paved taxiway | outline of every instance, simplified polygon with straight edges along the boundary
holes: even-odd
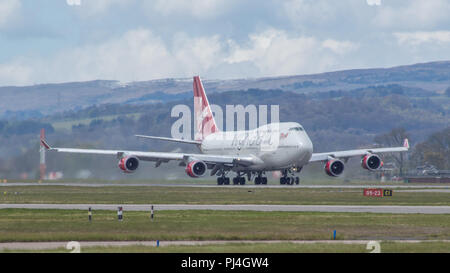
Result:
[[[278,211],[301,212],[360,212],[383,213],[400,213],[437,214],[450,214],[450,206],[381,206],[359,205],[355,206],[335,205],[202,205],[180,204],[156,204],[153,209],[158,210],[211,210],[234,211]],[[150,211],[152,205],[148,204],[135,204],[131,205],[111,204],[0,204],[0,209],[16,208],[17,209],[53,209],[76,210],[86,210],[90,207],[94,210],[116,210],[119,205],[123,207],[124,211]]]
[[[0,187],[14,187],[37,186],[56,186],[79,187],[181,187],[204,188],[276,188],[294,188],[319,189],[324,188],[347,189],[379,188],[402,189],[444,189],[444,192],[450,192],[450,185],[413,185],[405,184],[397,185],[393,184],[389,185],[380,184],[364,185],[256,185],[252,184],[244,185],[227,185],[221,186],[210,184],[144,184],[133,183],[131,184],[97,183],[0,183]]]
[[[224,240],[222,241],[211,240],[207,241],[159,241],[159,247],[170,246],[182,246],[205,245],[230,244],[236,243],[241,244],[257,244],[261,243],[270,244],[283,243],[306,244],[315,244],[319,243],[328,244],[366,244],[370,242],[369,240],[283,240],[285,241],[278,240],[262,240],[257,241],[245,240]],[[62,248],[66,248],[68,242],[15,242],[11,243],[0,243],[0,251],[5,250],[41,250]],[[92,241],[90,242],[79,242],[81,247],[80,251],[83,251],[83,247],[113,247],[136,246],[141,246],[156,247],[156,241],[100,241],[96,242]],[[389,240],[389,242],[410,243],[435,242],[441,242],[450,243],[450,240]]]

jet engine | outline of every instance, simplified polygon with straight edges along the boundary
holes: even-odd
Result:
[[[139,166],[139,160],[137,157],[133,156],[128,156],[130,157],[125,157],[121,158],[118,164],[118,167],[126,173],[131,173],[135,171],[136,171]]]
[[[383,162],[379,156],[375,154],[368,154],[363,157],[361,163],[362,167],[365,169],[372,171],[379,169],[383,166]]]
[[[331,159],[330,161],[329,159],[325,165],[325,171],[329,176],[336,177],[342,174],[344,170],[344,164],[341,160],[335,159]]]
[[[192,162],[188,163],[185,170],[187,174],[191,177],[196,178],[203,176],[206,172],[207,168],[207,165],[202,161],[190,161]]]

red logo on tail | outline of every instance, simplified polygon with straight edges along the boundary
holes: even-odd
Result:
[[[195,76],[193,84],[194,96],[194,109],[195,121],[194,119],[195,127],[195,140],[201,141],[209,135],[219,131],[214,119],[209,103],[207,98],[201,81],[199,76]]]

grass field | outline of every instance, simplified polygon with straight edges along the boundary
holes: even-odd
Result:
[[[337,240],[357,240],[444,239],[450,239],[450,215],[398,214],[347,213],[293,212],[217,211],[157,211],[153,223],[149,218],[149,212],[125,212],[123,221],[119,222],[115,211],[94,211],[92,223],[88,221],[87,211],[65,210],[38,210],[16,209],[1,209],[0,214],[0,242],[63,241],[140,241],[163,240],[167,241],[176,240],[331,240],[333,231],[337,230]]]
[[[361,189],[319,188],[315,189],[297,188],[235,188],[213,187],[203,188],[181,187],[79,187],[57,186],[34,186],[16,187],[15,186],[0,188],[0,203],[35,203],[60,204],[64,203],[77,204],[197,204],[259,204],[308,205],[431,205],[435,206],[450,205],[450,194],[446,192],[405,192],[401,190],[394,190],[393,196],[380,198],[372,197],[364,197]]]
[[[273,244],[261,243],[246,244],[239,243],[219,244],[207,245],[185,246],[177,246],[155,247],[138,245],[121,247],[81,247],[81,253],[370,253],[371,250],[366,249],[366,244],[342,244],[337,243],[330,244],[324,243],[308,244],[286,243],[277,243]],[[450,243],[440,242],[408,243],[392,242],[380,242],[380,253],[450,253]],[[35,251],[25,250],[3,250],[4,254],[13,252],[17,253],[30,252],[53,253],[66,253],[70,251],[62,247],[57,249],[52,249]]]

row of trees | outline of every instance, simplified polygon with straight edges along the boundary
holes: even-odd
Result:
[[[424,141],[417,144],[405,156],[405,153],[396,153],[390,154],[385,157],[388,160],[394,161],[399,168],[399,175],[402,176],[405,174],[405,168],[412,169],[416,168],[418,166],[427,165],[431,165],[441,170],[450,170],[450,127],[448,127],[443,130],[433,133]],[[405,138],[410,138],[410,136],[404,128],[395,128],[388,133],[379,135],[374,138],[374,141],[379,145],[388,147],[401,146]],[[407,162],[406,160],[409,154],[409,159]]]

